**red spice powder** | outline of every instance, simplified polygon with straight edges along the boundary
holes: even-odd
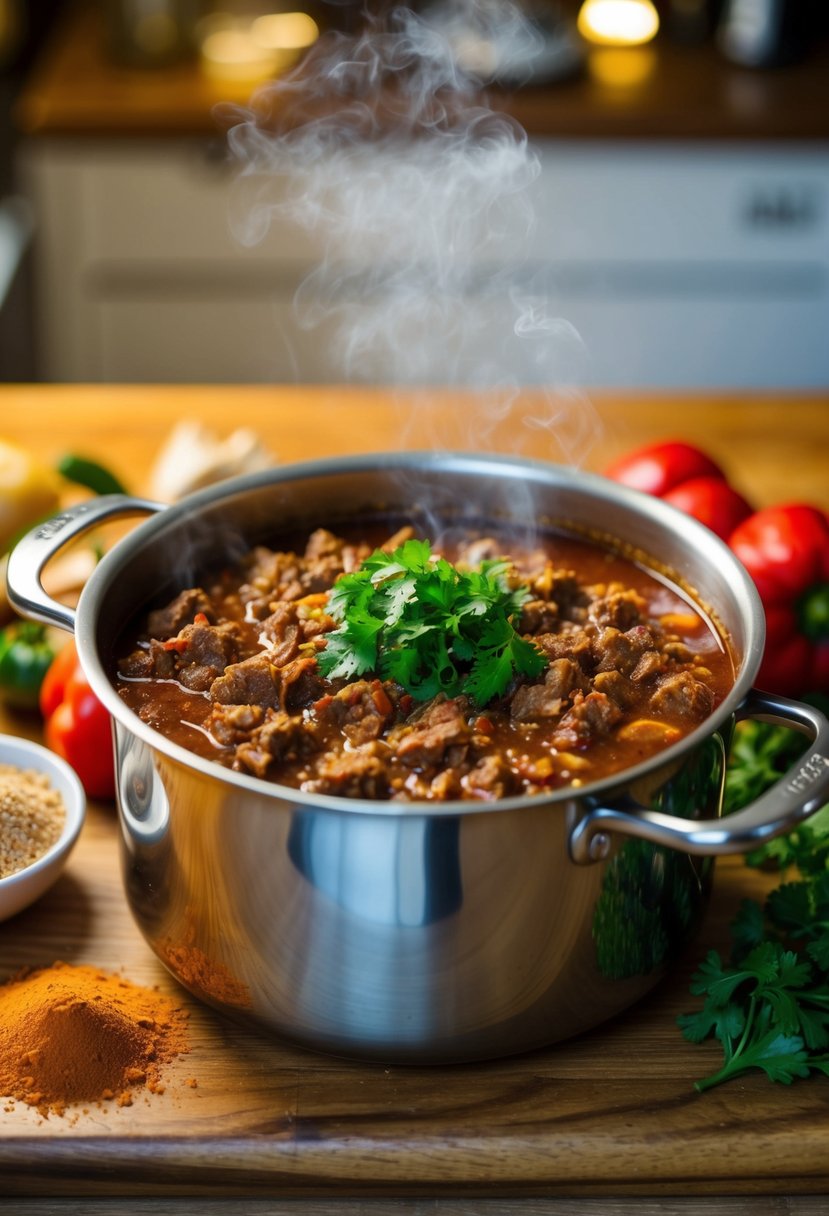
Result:
[[[164,1092],[163,1073],[166,1064],[188,1051],[186,1011],[155,989],[140,987],[118,975],[100,971],[94,967],[56,962],[53,966],[19,972],[0,987],[0,1094],[35,1106],[43,1115],[64,1113],[69,1104],[113,1100],[120,1106],[131,1105],[134,1091],[143,1088],[155,1093]]]

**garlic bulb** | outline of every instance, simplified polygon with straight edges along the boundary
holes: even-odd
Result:
[[[185,420],[176,425],[155,461],[150,477],[149,490],[151,496],[162,501],[175,501],[198,489],[240,474],[258,471],[271,466],[275,462],[255,432],[247,428],[239,428],[223,439],[199,421]]]

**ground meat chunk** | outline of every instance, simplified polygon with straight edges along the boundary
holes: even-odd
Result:
[[[578,663],[569,658],[561,658],[551,662],[546,672],[544,682],[552,694],[562,697],[566,697],[575,690],[587,691],[589,687],[589,682]]]
[[[544,683],[530,685],[525,685],[518,688],[511,701],[510,714],[513,722],[535,722],[561,716],[564,704],[562,697],[551,691]]]
[[[279,603],[271,614],[262,622],[261,638],[271,644],[271,660],[275,666],[283,666],[296,657],[299,652],[299,647],[302,637],[295,603]]]
[[[192,622],[197,613],[202,613],[212,620],[212,605],[205,591],[198,587],[181,591],[170,604],[149,613],[147,621],[147,633],[149,637],[163,640],[177,635],[184,625]]]
[[[492,799],[505,797],[516,791],[520,784],[517,776],[502,757],[491,754],[481,758],[478,762],[462,780],[463,786],[477,795]]]
[[[552,661],[562,658],[572,658],[583,668],[592,664],[593,640],[586,631],[578,628],[566,627],[559,631],[535,636],[535,642],[547,657]]]
[[[153,638],[147,649],[140,649],[119,664],[119,674],[134,678],[150,678],[175,679],[190,691],[206,691],[227,665],[238,659],[239,645],[238,627],[233,621],[214,626],[199,622],[185,625],[176,636],[163,642]]]
[[[542,570],[529,576],[528,583],[533,596],[546,601],[554,608],[558,619],[580,624],[587,619],[588,594],[573,572],[568,570],[556,569],[548,563]]]
[[[687,671],[681,671],[665,677],[650,699],[651,710],[657,714],[675,718],[689,718],[701,720],[710,713],[714,705],[714,695],[710,688]]]
[[[617,670],[628,676],[632,673],[644,652],[654,648],[654,636],[646,626],[638,625],[623,633],[612,627],[604,628],[593,641],[592,648],[598,672],[613,670]]]
[[[455,800],[462,796],[463,788],[461,775],[456,769],[450,768],[437,773],[428,785],[427,797],[434,800],[444,801]]]
[[[637,661],[636,665],[630,674],[631,681],[635,683],[641,683],[652,679],[656,676],[665,673],[669,665],[664,655],[659,650],[646,650]]]
[[[315,658],[310,656],[295,659],[278,670],[278,678],[280,689],[280,707],[290,713],[296,713],[309,706],[321,696],[325,687],[324,681],[319,674]]]
[[[239,654],[238,628],[234,622],[226,622],[216,626],[199,623],[185,626],[175,639],[170,639],[167,644],[176,656],[176,678],[186,687],[194,691],[207,691],[213,682],[225,669],[227,665],[235,662]]]
[[[264,720],[252,733],[250,739],[237,746],[234,767],[244,769],[259,777],[264,777],[273,762],[281,763],[295,761],[311,754],[320,747],[313,728],[301,718],[271,709],[265,712]]]
[[[306,570],[302,578],[303,584],[310,590],[327,589],[333,582],[336,575],[343,571],[348,572],[357,568],[372,550],[365,543],[353,544],[323,528],[319,528],[312,533],[307,542],[304,554]],[[323,575],[328,578],[325,587],[316,587],[317,583]],[[397,533],[405,539],[404,533],[411,535],[414,529],[406,528]]]
[[[214,704],[206,727],[214,739],[223,746],[234,746],[249,739],[254,729],[262,723],[265,712],[261,706],[244,704],[236,705]]]
[[[668,641],[662,647],[663,653],[678,663],[690,663],[693,659],[694,653],[688,645],[679,641]]]
[[[179,663],[213,668],[217,671],[221,671],[230,663],[235,662],[239,652],[239,634],[237,625],[233,622],[226,622],[216,626],[198,623],[185,626],[174,640],[176,645],[170,647],[178,656]]]
[[[640,623],[646,607],[645,601],[633,590],[619,590],[617,585],[607,589],[606,593],[591,601],[588,611],[590,619],[601,628],[611,627],[625,632],[635,625]]]
[[[434,699],[414,722],[407,723],[395,737],[395,749],[398,757],[407,765],[429,767],[439,764],[451,749],[464,747],[469,741],[472,731],[467,721],[469,705],[465,696],[452,699]]]
[[[394,706],[380,680],[369,681],[360,680],[344,686],[334,696],[323,698],[323,703],[316,709],[319,720],[336,723],[353,744],[362,744],[379,738],[394,713]]]
[[[344,546],[344,541],[331,532],[323,528],[319,528],[310,534],[303,554],[306,560],[313,561],[322,557],[333,556],[340,557]]]
[[[249,613],[255,619],[265,619],[274,600],[289,601],[298,599],[305,593],[301,579],[303,568],[302,559],[295,554],[271,550],[263,546],[257,546],[251,553],[247,562],[248,582],[240,585],[239,594]]]
[[[387,766],[382,758],[373,751],[370,747],[338,755],[330,755],[317,766],[318,777],[303,784],[303,788],[311,792],[330,794],[353,798],[388,799],[390,790]]]
[[[569,658],[553,659],[547,670],[543,682],[519,687],[512,698],[510,712],[512,720],[519,722],[538,721],[559,716],[570,693],[577,689],[584,691],[589,688],[589,683],[578,664]]]
[[[535,598],[524,603],[522,607],[517,629],[521,634],[536,636],[553,632],[560,623],[559,609],[555,602]]]
[[[128,679],[169,679],[175,676],[175,653],[165,648],[162,642],[153,639],[146,648],[140,647],[118,662],[118,670],[120,675]]]
[[[209,691],[211,699],[222,704],[245,705],[257,705],[263,708],[277,708],[280,700],[280,692],[276,669],[266,653],[262,653],[227,667],[223,675],[212,682]]]
[[[577,694],[572,707],[561,720],[552,740],[556,747],[566,749],[585,746],[595,739],[609,733],[613,727],[623,716],[622,710],[607,695],[594,691],[586,695]]]
[[[641,696],[641,690],[634,685],[629,678],[616,671],[598,673],[593,680],[593,686],[594,690],[605,694],[617,705],[624,710],[635,704]]]

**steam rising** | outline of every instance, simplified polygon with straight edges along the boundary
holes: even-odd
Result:
[[[512,119],[487,107],[477,78],[460,64],[476,57],[458,54],[457,28],[475,29],[495,0],[465,0],[452,5],[453,22],[440,23],[398,8],[357,36],[325,35],[296,70],[259,91],[248,111],[235,111],[228,144],[240,168],[233,220],[234,232],[243,245],[259,244],[275,222],[306,231],[322,256],[295,296],[296,321],[304,330],[318,329],[334,352],[341,375],[348,380],[398,384],[464,385],[479,391],[480,407],[466,424],[479,448],[496,422],[511,412],[520,385],[541,385],[526,424],[548,430],[569,462],[580,463],[598,428],[588,400],[577,388],[584,351],[573,326],[550,312],[537,270],[525,260],[535,224],[531,193],[541,168],[524,132]],[[501,22],[507,15],[513,46],[532,35],[519,8],[498,2]]]

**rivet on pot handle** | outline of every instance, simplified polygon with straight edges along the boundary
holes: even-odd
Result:
[[[819,809],[829,798],[829,721],[820,711],[810,705],[752,689],[735,712],[738,719],[753,718],[796,729],[810,736],[812,744],[792,769],[762,795],[740,811],[720,819],[706,820],[685,819],[641,807],[630,800],[615,806],[595,807],[582,817],[570,833],[569,847],[572,860],[582,865],[599,860],[609,853],[611,832],[637,837],[659,845],[698,855],[722,855],[746,852],[791,829]]]
[[[74,632],[75,610],[49,597],[42,584],[42,572],[47,563],[67,544],[86,531],[107,520],[131,514],[154,513],[163,509],[166,504],[120,495],[104,495],[77,504],[35,527],[16,544],[9,556],[7,572],[7,590],[10,603],[22,616]]]

